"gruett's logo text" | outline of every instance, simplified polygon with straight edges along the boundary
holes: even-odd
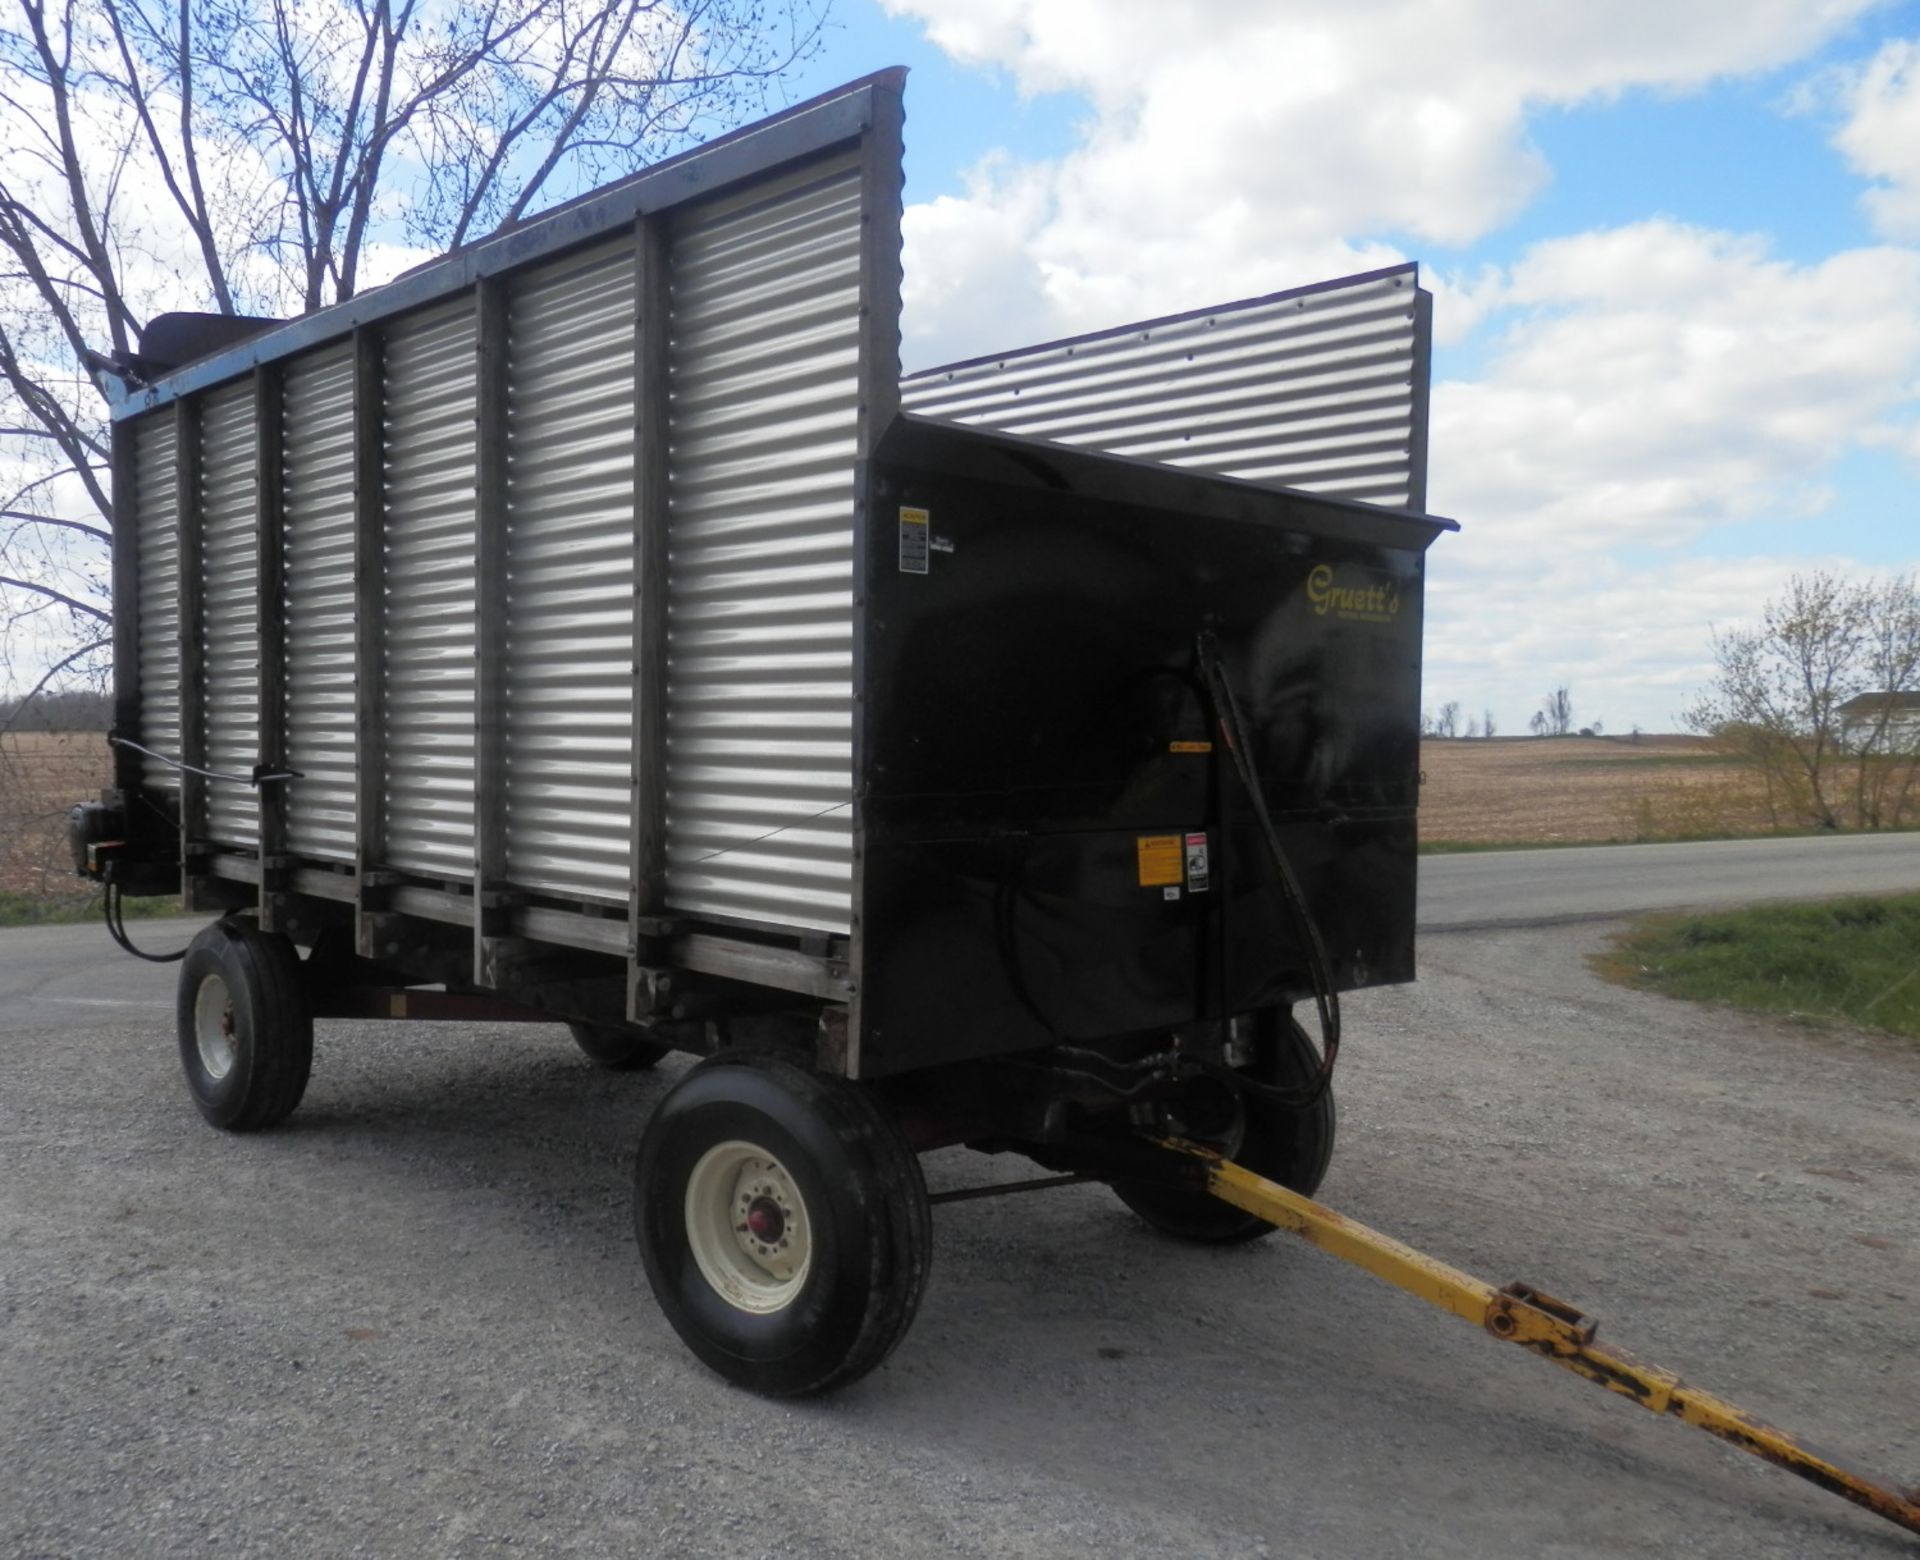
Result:
[[[1331,614],[1340,619],[1363,622],[1388,623],[1396,619],[1401,604],[1398,591],[1390,581],[1352,583],[1352,570],[1344,582],[1334,566],[1321,564],[1313,568],[1307,579],[1307,595],[1313,614],[1320,616]]]

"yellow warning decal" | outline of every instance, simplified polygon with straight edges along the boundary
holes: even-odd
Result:
[[[1137,837],[1138,883],[1142,887],[1180,885],[1184,883],[1185,869],[1182,838],[1178,835]]]
[[[1174,741],[1169,743],[1169,752],[1176,754],[1210,754],[1213,750],[1213,743],[1209,741]]]

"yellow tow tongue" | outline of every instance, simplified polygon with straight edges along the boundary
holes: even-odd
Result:
[[[1598,1323],[1548,1294],[1518,1283],[1499,1289],[1194,1144],[1163,1139],[1163,1146],[1204,1160],[1209,1193],[1291,1233],[1435,1306],[1659,1413],[1671,1415],[1785,1469],[1916,1534],[1920,1534],[1920,1492],[1903,1489],[1869,1475],[1657,1367],[1595,1342]]]

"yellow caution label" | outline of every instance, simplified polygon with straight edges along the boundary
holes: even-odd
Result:
[[[1169,743],[1169,752],[1176,754],[1210,754],[1213,750],[1213,743],[1209,741],[1174,741]]]
[[[1138,884],[1144,887],[1182,885],[1185,877],[1185,863],[1182,837],[1178,835],[1137,837]]]

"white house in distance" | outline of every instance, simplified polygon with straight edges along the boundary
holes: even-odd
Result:
[[[1842,743],[1850,749],[1871,749],[1888,752],[1912,752],[1920,748],[1920,693],[1898,692],[1874,692],[1855,696],[1838,707]]]

